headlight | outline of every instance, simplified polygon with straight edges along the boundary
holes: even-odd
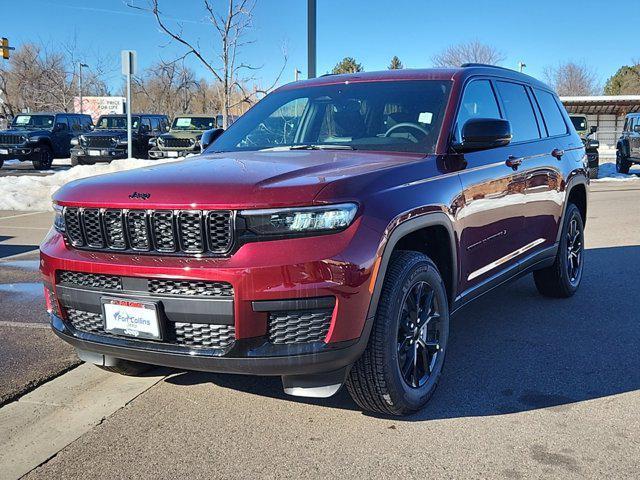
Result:
[[[57,231],[62,232],[66,231],[66,226],[64,216],[64,208],[59,205],[54,203],[53,206],[55,214],[54,223],[54,227]]]
[[[243,210],[240,215],[246,219],[248,229],[259,235],[284,235],[289,234],[293,235],[309,233],[335,231],[347,228],[354,219],[358,206],[352,203],[334,205],[280,209],[258,210]]]
[[[156,146],[156,139],[157,138],[153,137],[149,139],[148,144],[151,146]]]
[[[164,143],[164,138],[162,137],[158,137],[157,143],[160,145],[163,145]]]
[[[27,136],[22,136],[21,139],[21,143],[25,143],[29,142],[29,137]]]
[[[79,144],[79,139],[77,138],[73,138],[70,140],[70,144],[75,146]]]
[[[84,135],[80,135],[78,138],[80,144],[83,145],[86,143],[86,137]]]

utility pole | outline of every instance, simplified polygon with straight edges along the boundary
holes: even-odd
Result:
[[[132,143],[132,123],[131,114],[132,110],[131,99],[131,77],[136,74],[137,68],[137,55],[135,51],[130,51],[124,50],[121,52],[122,72],[126,77],[127,112],[127,134],[128,158],[133,158]]]
[[[81,62],[80,61],[78,65],[79,67],[79,89],[80,111],[81,115],[83,112],[83,85],[82,68],[89,68],[89,66],[88,65]]]
[[[299,76],[301,73],[301,71],[296,68],[295,67],[294,74],[294,81],[298,81],[299,80]]]
[[[311,79],[316,77],[316,4],[316,0],[308,0],[307,24],[308,44],[308,71],[307,78]]]

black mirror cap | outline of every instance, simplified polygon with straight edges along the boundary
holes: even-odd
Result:
[[[217,139],[225,130],[221,128],[216,128],[218,129],[213,129],[207,130],[203,133],[201,139],[200,138],[201,150],[203,151]]]
[[[457,149],[466,152],[495,148],[505,146],[511,142],[512,136],[510,122],[504,119],[472,118],[465,123],[462,129],[462,142],[457,147]]]
[[[593,134],[597,132],[598,131],[598,127],[594,125],[590,127],[590,134]]]

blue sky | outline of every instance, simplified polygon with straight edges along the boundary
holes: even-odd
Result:
[[[503,66],[515,68],[520,59],[527,64],[527,73],[542,79],[544,67],[568,60],[584,61],[593,67],[602,83],[620,66],[640,57],[640,46],[633,38],[633,28],[624,29],[610,17],[613,12],[624,12],[625,25],[640,25],[640,3],[636,0],[584,0],[580,1],[544,0],[529,2],[514,0],[465,0],[453,1],[413,0],[318,0],[318,74],[328,72],[343,56],[354,56],[368,71],[385,69],[393,55],[398,55],[406,67],[429,67],[432,56],[450,44],[476,39],[495,46],[507,55]],[[161,58],[169,60],[176,58],[183,50],[160,33],[152,16],[128,8],[122,0],[20,0],[0,0],[2,15],[0,30],[14,45],[35,40],[51,44],[68,41],[75,37],[91,63],[92,51],[111,56],[115,69],[109,80],[112,91],[119,90],[122,81],[119,72],[119,51],[123,49],[138,50],[140,67],[146,67]],[[259,0],[255,11],[254,30],[248,37],[256,42],[244,49],[242,60],[264,67],[255,74],[266,84],[271,82],[282,64],[281,47],[285,47],[290,57],[281,81],[292,81],[294,68],[306,73],[306,0]],[[202,0],[164,0],[161,5],[168,15],[183,20],[184,34],[204,45],[211,39],[210,28],[203,22]],[[207,73],[195,62],[190,62],[200,75]],[[226,0],[213,0],[222,5]],[[147,0],[135,0],[141,5]]]

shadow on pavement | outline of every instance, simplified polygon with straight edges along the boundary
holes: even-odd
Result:
[[[34,251],[39,249],[39,245],[11,245],[3,244],[1,243],[14,237],[4,236],[0,235],[0,258],[3,258],[27,252]]]
[[[405,418],[410,421],[504,414],[553,407],[559,410],[570,409],[577,402],[633,391],[640,388],[640,311],[632,286],[637,285],[640,268],[640,246],[587,250],[583,281],[579,292],[571,299],[548,299],[538,295],[531,276],[501,287],[460,311],[453,318],[451,339],[443,378],[432,400],[422,412]],[[358,409],[344,388],[330,399],[301,399],[284,395],[279,377],[266,378],[186,372],[166,380],[172,383],[182,385],[210,382],[224,387],[293,402],[310,403],[331,408]]]

